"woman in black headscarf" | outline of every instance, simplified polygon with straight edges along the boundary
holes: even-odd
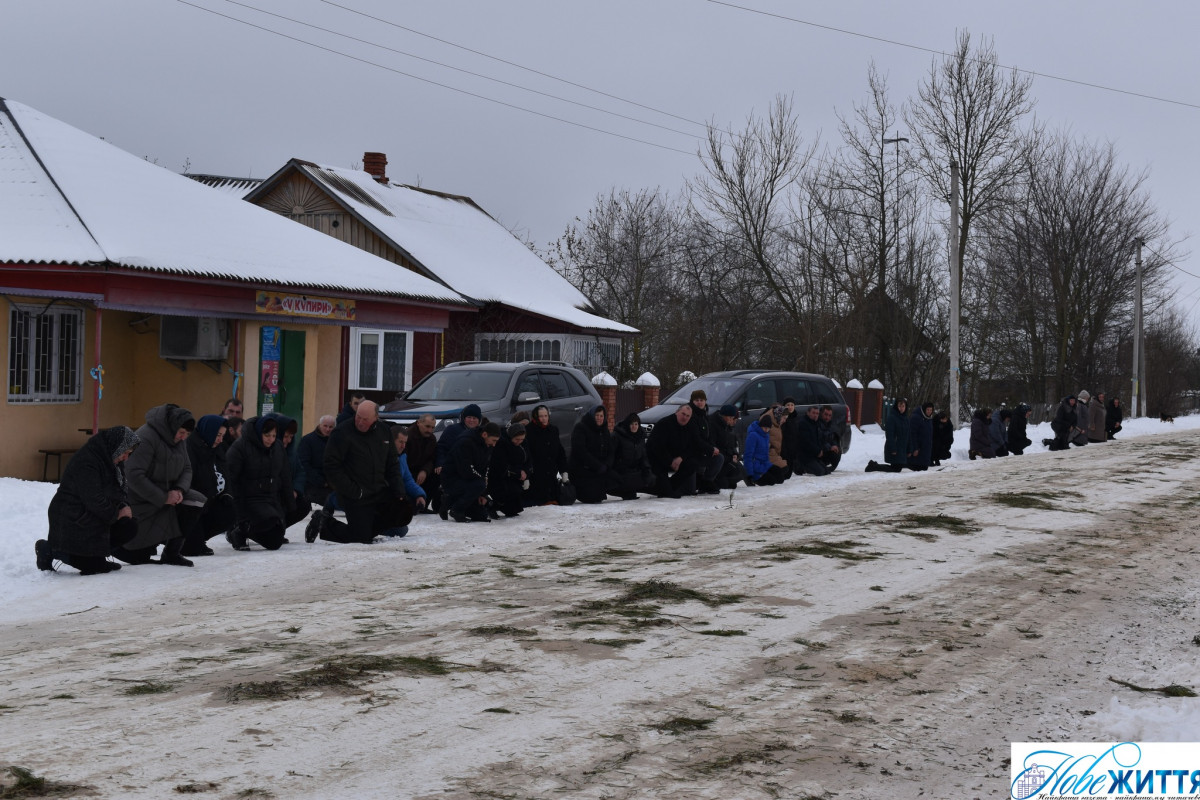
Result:
[[[73,456],[63,473],[58,489],[48,508],[49,528],[48,539],[38,540],[35,545],[37,567],[42,570],[52,570],[55,559],[74,567],[86,575],[105,573],[120,569],[120,565],[106,560],[113,550],[122,546],[137,534],[137,526],[128,503],[124,463],[140,440],[137,434],[127,426],[116,426],[98,432]]]

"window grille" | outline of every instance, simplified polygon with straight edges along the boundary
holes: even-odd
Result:
[[[73,308],[14,305],[10,309],[9,342],[9,382],[8,399],[10,403],[66,403],[81,402],[82,396],[83,310]]]

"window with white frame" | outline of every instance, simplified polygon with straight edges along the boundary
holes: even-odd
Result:
[[[410,388],[412,379],[412,333],[404,331],[389,331],[374,329],[351,328],[350,388],[356,389],[401,392]]]
[[[50,307],[13,304],[10,309],[9,325],[8,400],[13,403],[68,403],[81,401],[83,328],[84,314],[81,309],[55,306]]]

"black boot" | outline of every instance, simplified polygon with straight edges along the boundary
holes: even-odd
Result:
[[[47,540],[40,539],[35,542],[35,552],[37,568],[43,571],[54,571],[52,551]]]
[[[312,514],[305,530],[305,539],[306,543],[314,543],[321,533],[330,517],[323,509],[317,509]]]
[[[193,567],[194,563],[189,559],[184,557],[181,553],[185,539],[181,536],[170,540],[164,545],[163,552],[157,563],[164,564],[187,567]]]
[[[240,526],[236,526],[225,533],[225,537],[233,549],[239,551],[249,551],[250,549],[247,539],[244,532]]]

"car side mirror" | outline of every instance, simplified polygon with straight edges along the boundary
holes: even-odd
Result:
[[[539,394],[535,392],[520,392],[517,397],[517,404],[526,404],[539,402],[541,399]]]

